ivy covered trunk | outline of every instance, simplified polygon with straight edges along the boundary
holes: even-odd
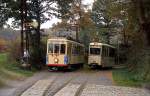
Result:
[[[42,58],[42,52],[41,39],[40,28],[41,20],[40,15],[41,17],[40,10],[40,5],[38,0],[37,0],[32,4],[36,4],[33,6],[36,6],[35,15],[36,13],[36,18],[35,18],[38,23],[38,24],[37,28],[33,29],[33,30],[36,32],[31,35],[31,40],[29,41],[33,42],[31,44],[31,61],[30,59],[31,64],[34,68],[41,69],[42,67],[43,62],[41,61],[43,61]]]
[[[135,11],[137,16],[137,20],[139,27],[139,33],[138,33],[136,34],[139,34],[140,32],[141,35],[139,35],[137,39],[139,39],[135,46],[136,46],[142,41],[142,43],[141,43],[142,45],[137,47],[138,49],[135,54],[133,53],[131,53],[138,56],[135,58],[137,59],[132,61],[137,61],[137,64],[134,64],[140,67],[138,69],[140,70],[136,71],[140,73],[144,80],[146,80],[150,79],[150,74],[149,76],[150,70],[149,71],[150,65],[150,29],[149,31],[150,25],[150,20],[149,15],[148,17],[150,10],[150,6],[149,8],[150,1],[148,0],[132,0],[132,4],[133,3],[136,10]],[[135,65],[134,67],[134,70],[137,69]],[[141,40],[141,41],[139,41],[140,39],[139,38],[143,38]],[[137,55],[138,53],[140,55]],[[135,50],[134,48],[133,50]],[[144,47],[141,47],[142,46]]]

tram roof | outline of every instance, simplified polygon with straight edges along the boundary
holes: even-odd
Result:
[[[104,43],[96,42],[91,42],[90,45],[95,45],[106,46],[110,47],[115,48],[114,46]]]
[[[56,41],[54,40],[61,41],[66,41],[67,43],[67,41],[75,43],[77,43],[84,46],[81,42],[71,39],[69,39],[65,37],[52,37],[48,39],[48,41],[52,40]]]
[[[67,38],[63,37],[52,37],[47,40],[69,40]]]

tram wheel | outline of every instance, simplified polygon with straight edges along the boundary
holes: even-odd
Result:
[[[52,72],[53,71],[52,67],[48,67],[48,71]]]
[[[53,71],[58,71],[58,68],[56,67],[48,67],[48,71],[52,72]]]

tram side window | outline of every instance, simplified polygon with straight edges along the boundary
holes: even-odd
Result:
[[[102,56],[107,57],[109,55],[108,52],[108,48],[105,46],[103,46],[102,49]]]
[[[102,56],[106,56],[105,55],[106,50],[104,46],[102,48]]]
[[[48,53],[53,53],[53,44],[49,44],[48,49]]]
[[[77,48],[76,53],[79,54],[80,54],[80,46],[77,45]]]
[[[66,48],[65,44],[61,44],[60,49],[60,53],[65,54],[65,50]]]
[[[110,51],[109,52],[109,56],[112,57],[116,56],[115,55],[115,49],[111,48],[109,49]]]
[[[82,46],[79,47],[79,51],[80,53],[78,54],[83,55],[84,54],[84,50]]]
[[[73,45],[70,43],[68,43],[67,48],[67,54],[71,54],[72,50],[71,46]]]
[[[76,45],[72,44],[72,54],[75,54],[75,46]]]
[[[78,46],[74,44],[73,46],[72,44],[72,54],[77,55],[81,52],[79,52],[79,47]]]
[[[54,53],[59,53],[59,44],[54,44]]]

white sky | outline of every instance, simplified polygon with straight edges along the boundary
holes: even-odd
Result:
[[[56,18],[54,16],[51,20],[41,25],[41,28],[48,28],[52,27],[53,24],[57,24],[55,23],[62,21]],[[89,5],[90,9],[92,8],[92,3],[93,5],[94,0],[83,0],[83,2],[81,3]]]

